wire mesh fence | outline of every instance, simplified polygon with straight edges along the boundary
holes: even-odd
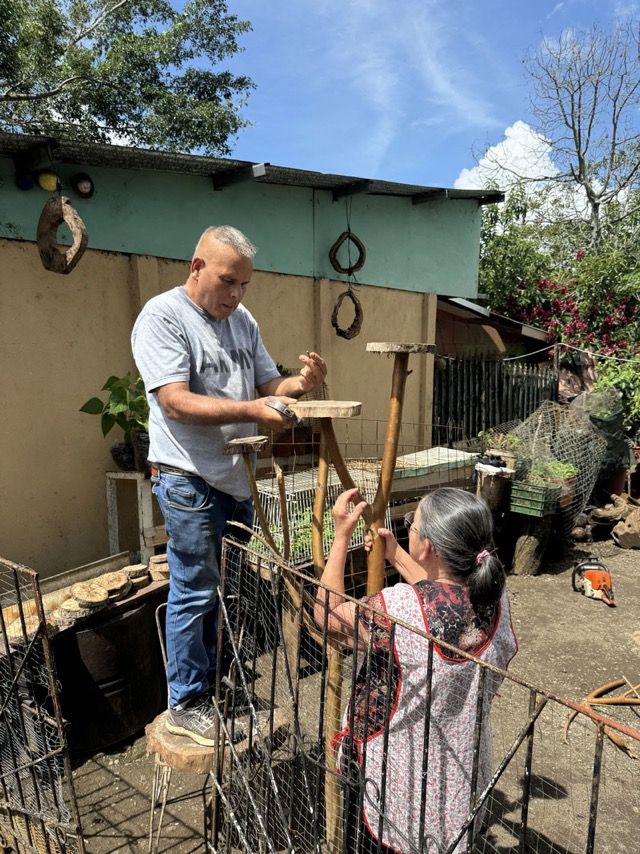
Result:
[[[577,516],[583,511],[589,500],[599,475],[607,444],[599,431],[595,429],[586,411],[575,406],[568,407],[546,400],[526,420],[503,423],[484,433],[483,439],[486,447],[491,448],[508,438],[514,446],[513,455],[522,464],[517,467],[512,479],[519,485],[510,492],[517,497],[518,502],[512,501],[512,508],[524,513],[528,508],[532,515],[545,515],[543,507],[539,513],[533,513],[537,493],[552,498],[549,508],[554,509],[560,533],[566,535],[573,527]]]
[[[309,446],[304,434],[298,439],[297,428],[292,428],[288,434],[287,456],[272,456],[257,463],[257,488],[272,537],[280,554],[284,554],[286,522],[289,548],[288,564],[300,566],[311,561],[311,551],[314,497],[318,478],[319,445]],[[432,446],[426,441],[432,430],[425,424],[406,422],[402,426],[391,490],[391,504],[386,514],[387,527],[403,513],[402,506],[420,498],[428,488],[447,484],[474,490],[473,477],[478,452],[469,449],[459,430],[453,431],[450,438],[459,440],[462,447]],[[378,420],[355,419],[335,424],[339,446],[348,471],[364,498],[371,503],[376,496],[386,435],[386,422]],[[333,538],[334,528],[330,508],[343,487],[334,467],[329,465],[326,505],[323,520],[323,543],[326,554]],[[253,524],[256,535],[250,546],[265,555],[271,552],[264,543],[258,518]],[[361,523],[355,533],[354,545],[362,545],[363,527]]]
[[[228,540],[224,545],[220,645],[227,659],[216,692],[224,749],[219,749],[211,817],[211,850],[218,852],[387,852],[382,842],[392,842],[391,850],[414,854],[535,852],[539,854],[617,854],[636,850],[639,826],[637,795],[640,779],[640,734],[635,716],[611,720],[529,684],[511,673],[435,640],[420,626],[386,616],[360,603],[361,626],[385,616],[391,626],[388,651],[383,655],[367,640],[354,655],[347,642],[340,649],[328,641],[326,624],[313,622],[313,601],[329,594],[305,566],[295,569]],[[437,669],[448,666],[441,652],[469,672],[454,691],[444,691]],[[398,655],[400,634],[421,653],[413,674],[401,669]],[[443,738],[443,719],[461,729],[462,747]],[[407,747],[397,726],[402,703],[413,738]],[[356,572],[348,573],[347,595],[358,593]]]
[[[71,780],[71,773],[43,607],[36,575],[32,570],[0,558],[0,841],[9,849],[40,854],[84,853],[77,806]]]

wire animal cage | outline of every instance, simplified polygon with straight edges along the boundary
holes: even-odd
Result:
[[[36,572],[0,558],[0,842],[16,851],[43,854],[83,854],[84,849],[60,707],[52,656]]]
[[[223,552],[223,587],[227,571],[252,578],[250,593],[229,603],[221,589],[221,645],[232,657],[229,676],[219,682],[216,700],[223,740],[213,786],[211,851],[221,854],[279,851],[320,854],[339,852],[363,831],[363,803],[369,802],[370,827],[393,820],[395,758],[389,753],[387,764],[374,781],[364,755],[359,770],[350,765],[338,771],[334,739],[338,727],[356,727],[355,713],[345,716],[344,709],[357,707],[358,669],[364,662],[371,673],[374,653],[370,645],[355,655],[348,649],[338,650],[312,621],[308,603],[329,589],[280,562],[225,541]],[[437,851],[441,854],[495,854],[506,851],[618,854],[637,849],[637,793],[640,782],[640,763],[633,758],[640,749],[640,734],[633,722],[617,722],[544,691],[509,672],[498,671],[482,660],[466,657],[480,684],[477,711],[495,693],[489,717],[477,712],[467,723],[477,744],[488,730],[493,747],[489,755],[488,774],[471,773],[471,798],[452,803],[461,817],[444,845],[429,823],[400,849],[411,854]],[[376,665],[388,687],[376,704],[380,729],[384,732],[393,709],[393,642]],[[435,738],[437,722],[430,719],[431,702],[416,709],[425,737]],[[403,626],[430,649],[434,639],[419,629],[390,619],[392,636]],[[415,752],[416,773],[422,774],[428,750]],[[414,803],[416,816],[429,793],[424,790]],[[260,620],[256,619],[260,600],[270,603]],[[238,727],[244,727],[244,741],[231,737]],[[370,621],[376,614],[356,603]],[[267,630],[272,642],[266,646],[262,636]],[[449,654],[466,655],[444,644]],[[427,686],[430,667],[422,665]],[[336,698],[336,681],[342,686]]]
[[[312,560],[311,542],[312,528],[312,515],[317,479],[317,467],[284,475],[284,487],[286,498],[286,509],[290,534],[290,564],[296,566],[307,564]],[[272,478],[259,480],[257,484],[260,497],[274,541],[282,553],[284,537],[280,492],[277,482]],[[332,465],[329,471],[326,502],[323,521],[323,552],[328,553],[335,534],[335,528],[331,513],[331,508],[337,497],[344,489]],[[369,471],[363,471],[361,464],[358,469],[350,465],[350,473],[358,485],[366,501],[373,502],[377,487],[377,474],[374,467]],[[354,548],[362,545],[364,537],[364,523],[360,520],[352,544]],[[252,545],[258,552],[267,553],[259,538],[254,538]],[[257,519],[254,524],[255,533],[262,534]],[[391,525],[390,516],[387,511],[387,525]]]
[[[445,447],[423,448],[420,424],[403,424],[403,438],[400,442],[391,488],[390,504],[384,521],[387,527],[404,512],[401,508],[408,502],[419,500],[428,490],[444,484],[470,488],[477,453]],[[360,420],[342,426],[341,449],[351,477],[369,503],[373,502],[378,486],[384,442],[384,422]],[[284,487],[290,534],[290,565],[300,566],[311,561],[312,512],[318,471],[316,458],[312,464],[284,474]],[[284,540],[280,490],[275,474],[271,472],[257,480],[258,490],[272,536],[281,554]],[[334,501],[344,489],[333,466],[330,466],[323,524],[323,546],[327,555],[335,532],[331,511]],[[267,555],[268,551],[260,541],[261,530],[257,519],[253,524],[257,536],[250,545],[260,553]],[[360,522],[352,542],[354,548],[363,544],[364,525]]]

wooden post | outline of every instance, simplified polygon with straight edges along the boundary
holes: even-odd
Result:
[[[385,513],[389,502],[393,477],[395,469],[406,383],[409,353],[433,353],[436,345],[430,344],[368,343],[367,352],[394,354],[394,363],[387,426],[378,487],[372,507],[372,517],[371,527],[375,530],[384,526]],[[373,545],[368,557],[367,594],[371,596],[384,588],[384,541],[374,536]]]
[[[253,464],[251,456],[268,442],[268,437],[262,436],[253,436],[230,440],[225,444],[223,454],[228,455],[234,455],[241,454],[247,475],[255,511],[259,521],[264,538],[276,555],[282,556],[273,539],[257,488]]]

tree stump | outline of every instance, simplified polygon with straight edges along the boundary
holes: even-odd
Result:
[[[535,575],[539,573],[542,560],[548,542],[551,525],[551,515],[540,518],[523,517],[520,523],[515,546],[512,564],[512,573],[518,575]],[[513,514],[515,519],[517,514]]]

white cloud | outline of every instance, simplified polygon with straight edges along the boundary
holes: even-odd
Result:
[[[488,149],[475,167],[462,169],[454,183],[455,189],[484,189],[491,181],[502,189],[508,190],[517,180],[522,179],[536,182],[557,176],[558,170],[551,158],[551,146],[525,122],[518,120],[504,131],[504,139]]]

